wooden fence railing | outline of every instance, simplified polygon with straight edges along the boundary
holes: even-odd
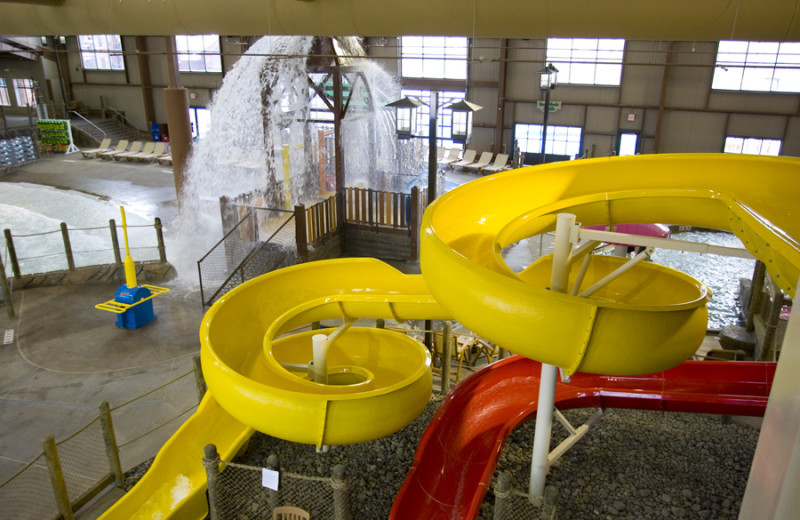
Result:
[[[355,188],[346,188],[346,208],[347,214],[346,219],[347,223],[396,228],[407,228],[410,224],[412,211],[411,204],[411,194]]]
[[[378,232],[382,229],[395,232],[401,229],[407,229],[411,232],[416,231],[420,223],[421,208],[420,191],[415,187],[410,194],[355,188],[346,188],[341,195],[335,195],[306,208],[304,205],[296,205],[295,212],[297,247],[300,258],[306,258],[309,246],[316,247],[334,236],[339,230],[342,224],[371,227]],[[341,222],[336,199],[344,195],[343,204],[345,215]],[[416,252],[416,240],[412,247]]]

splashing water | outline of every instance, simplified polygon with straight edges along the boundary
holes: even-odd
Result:
[[[333,127],[332,123],[315,124],[312,102],[315,92],[311,89],[305,60],[315,42],[313,37],[263,37],[249,49],[226,76],[210,107],[211,128],[205,137],[195,144],[188,161],[176,226],[168,236],[176,253],[171,256],[182,282],[196,284],[196,263],[223,235],[219,197],[235,198],[245,194],[256,195],[251,199],[254,206],[289,210],[299,203],[309,204],[328,196],[335,186],[333,162],[334,149],[332,131],[322,139],[317,130]],[[346,186],[408,192],[424,173],[427,155],[416,140],[397,145],[392,112],[383,106],[400,95],[399,83],[377,64],[360,59],[343,71],[343,87],[347,109],[342,126]],[[320,89],[328,90],[333,79],[321,75]]]

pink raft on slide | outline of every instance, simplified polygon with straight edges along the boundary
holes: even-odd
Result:
[[[669,226],[662,224],[619,224],[614,226],[613,231],[620,233],[660,238],[668,238],[671,232]],[[607,226],[601,225],[595,226],[585,226],[586,229],[604,231],[608,230]],[[613,245],[619,245],[631,247],[631,244],[624,244],[610,243]]]

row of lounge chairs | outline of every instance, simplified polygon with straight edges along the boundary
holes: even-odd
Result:
[[[129,144],[128,140],[120,140],[115,147],[111,147],[111,139],[106,138],[102,140],[99,147],[91,149],[80,150],[83,158],[99,158],[105,160],[109,160],[113,159],[117,161],[124,159],[127,161],[137,160],[139,162],[159,162],[159,164],[172,164],[172,159],[166,142],[154,142],[134,141]]]
[[[438,164],[449,167],[458,167],[476,171],[483,174],[496,172],[508,169],[509,154],[500,153],[496,155],[491,152],[483,152],[479,158],[477,156],[477,151],[473,149],[467,149],[463,151],[463,155],[461,155],[461,150],[456,147],[447,151],[440,149],[439,154]]]

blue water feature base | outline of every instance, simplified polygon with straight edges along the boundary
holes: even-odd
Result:
[[[115,301],[121,303],[134,306],[121,313],[117,314],[116,325],[122,328],[136,329],[145,325],[156,319],[156,315],[154,313],[153,298],[138,304],[135,303],[148,298],[153,294],[147,287],[138,286],[131,289],[126,284],[122,284],[117,290],[115,294]]]

